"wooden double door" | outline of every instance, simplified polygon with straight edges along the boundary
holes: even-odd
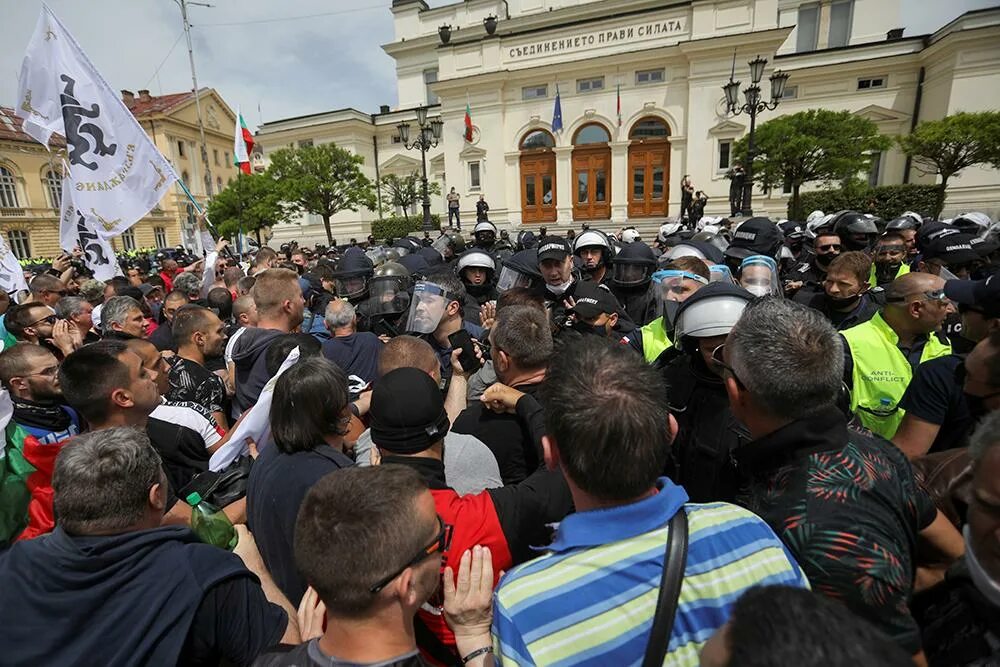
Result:
[[[520,160],[522,221],[526,223],[551,222],[556,221],[556,161],[553,151],[539,151],[530,153],[522,153]]]
[[[573,215],[574,220],[606,220],[610,218],[611,174],[611,149],[605,145],[596,147],[574,148],[572,156],[572,166],[574,186]]]
[[[628,217],[666,217],[669,198],[669,162],[670,152],[669,143],[665,141],[645,143],[634,143],[629,147],[628,168],[629,180],[628,203]]]

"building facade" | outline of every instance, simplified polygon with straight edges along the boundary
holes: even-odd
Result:
[[[61,198],[61,168],[66,140],[54,134],[48,150],[22,131],[21,121],[11,108],[0,107],[0,229],[18,258],[53,257],[59,255],[59,210]],[[122,91],[122,99],[161,152],[169,159],[196,199],[204,206],[208,198],[207,176],[200,155],[200,140],[193,92],[151,97],[147,89],[138,92]],[[193,249],[198,247],[199,240],[194,228],[188,200],[180,186],[175,186],[149,214],[112,242],[117,251],[148,247],[168,247],[183,244]],[[235,115],[214,89],[203,88],[199,93],[205,129],[213,193],[219,192],[238,171],[232,162]]]
[[[769,60],[762,84],[769,97],[767,77],[775,68],[791,74],[777,110],[763,113],[757,122],[811,108],[845,110],[871,119],[886,136],[906,134],[916,123],[960,112],[1000,109],[1000,9],[969,12],[929,35],[907,35],[898,0],[469,0],[430,9],[422,0],[393,0],[394,41],[382,47],[396,62],[398,106],[372,115],[349,109],[263,124],[257,136],[263,150],[256,167],[266,167],[268,150],[308,142],[334,142],[363,156],[368,176],[420,171],[420,153],[399,144],[395,124],[414,121],[416,108],[426,106],[444,120],[443,141],[427,155],[429,178],[462,194],[462,219],[472,220],[479,194],[489,201],[491,220],[509,228],[546,224],[579,228],[582,223],[614,230],[627,223],[649,230],[680,211],[680,182],[686,174],[709,196],[706,214],[726,215],[733,144],[749,130],[747,117],[727,115],[722,86],[733,76],[747,84],[748,61],[759,55]],[[949,184],[945,216],[970,209],[1000,214],[1000,172],[974,166]],[[869,178],[870,184],[932,183],[895,146],[875,158]],[[275,240],[323,241],[322,226],[308,219],[275,228]],[[364,236],[378,211],[361,211],[336,218],[337,236]],[[753,191],[754,212],[784,218],[789,193]],[[467,104],[474,124],[472,141],[466,141],[464,119]],[[561,128],[553,126],[556,95],[561,105]],[[432,202],[435,212],[444,213],[443,199]]]

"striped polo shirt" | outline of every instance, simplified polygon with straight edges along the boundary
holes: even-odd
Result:
[[[698,667],[700,647],[727,621],[735,602],[747,588],[764,585],[786,585],[808,588],[808,581],[786,548],[763,520],[745,509],[728,503],[686,504],[687,492],[666,478],[659,479],[655,495],[625,506],[576,513],[564,519],[547,553],[506,573],[495,594],[493,630],[496,655],[507,665],[620,665],[641,664],[655,611],[664,561],[668,520],[682,507],[689,517],[689,542],[685,574],[665,665]]]

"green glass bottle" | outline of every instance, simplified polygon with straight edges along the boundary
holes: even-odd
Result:
[[[186,498],[187,502],[192,508],[191,528],[202,541],[230,551],[237,545],[238,536],[233,525],[224,512],[201,498],[200,494],[193,492]]]

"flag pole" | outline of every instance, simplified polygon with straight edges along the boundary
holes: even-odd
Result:
[[[209,219],[207,213],[199,203],[193,196],[182,179],[178,178],[176,182],[182,189],[187,197],[194,206],[198,213],[204,216],[204,221],[210,232],[216,239],[221,238],[221,235]],[[231,258],[238,259],[231,249],[227,246],[224,250]]]

